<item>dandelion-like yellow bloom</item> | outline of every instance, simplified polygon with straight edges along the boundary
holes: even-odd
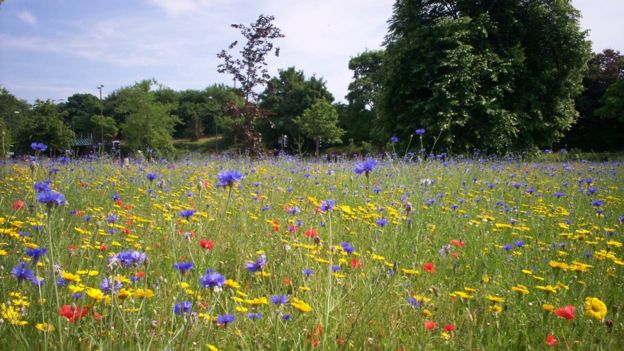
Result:
[[[11,305],[7,305],[3,303],[0,306],[0,316],[6,321],[13,325],[20,326],[26,325],[29,322],[21,320],[22,314],[18,309]]]
[[[312,311],[312,310],[311,306],[302,300],[299,299],[295,297],[293,297],[291,303],[292,306],[299,311],[304,313]]]
[[[585,313],[590,317],[600,320],[606,316],[607,312],[607,308],[604,302],[597,298],[593,297],[587,297],[585,300]]]
[[[55,331],[55,329],[54,325],[47,323],[37,323],[35,326],[35,328],[43,332],[51,332]]]
[[[94,288],[88,288],[86,294],[91,298],[97,302],[101,301],[104,297],[104,295],[102,291],[98,289]]]

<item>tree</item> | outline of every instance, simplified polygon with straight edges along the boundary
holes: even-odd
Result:
[[[335,108],[325,99],[321,99],[305,110],[301,116],[297,117],[294,121],[299,127],[304,136],[315,141],[316,147],[316,154],[318,155],[321,142],[332,143],[342,143],[341,137],[345,132],[338,125],[338,114]]]
[[[601,100],[609,87],[619,79],[624,78],[624,57],[617,51],[606,49],[600,53],[594,53],[588,63],[588,69],[583,78],[583,92],[576,100],[576,108],[579,112],[579,117],[573,126],[566,134],[563,140],[559,143],[558,147],[576,148],[588,151],[599,151],[622,149],[621,136],[624,132],[623,124],[612,118],[602,118],[595,113],[601,106]]]
[[[325,81],[321,78],[313,77],[306,79],[303,71],[297,71],[294,66],[284,70],[279,70],[279,77],[273,77],[268,83],[266,88],[260,96],[260,107],[269,113],[268,118],[258,121],[258,128],[262,133],[265,143],[272,147],[277,147],[281,136],[286,135],[293,140],[302,136],[299,126],[292,121],[321,98],[331,103],[334,99],[331,93],[327,90]]]
[[[175,125],[180,122],[178,118],[170,113],[174,106],[170,104],[159,103],[156,99],[156,95],[152,89],[153,86],[158,86],[156,81],[152,80],[144,80],[132,86],[123,88],[116,92],[116,98],[117,102],[115,110],[117,114],[125,116],[125,120],[121,126],[122,134],[127,145],[131,150],[152,149],[164,153],[169,152],[173,150],[172,141],[172,135]]]
[[[615,83],[611,84],[603,96],[600,101],[603,105],[602,107],[596,110],[596,115],[619,122],[620,130],[622,130],[622,125],[624,125],[624,78],[619,78]],[[619,145],[622,147],[622,142],[621,138],[624,133],[620,133]]]
[[[274,16],[260,15],[258,19],[248,27],[242,24],[233,24],[232,27],[240,30],[242,35],[247,41],[244,47],[240,52],[241,58],[235,58],[224,49],[216,56],[224,61],[218,68],[218,73],[228,73],[234,76],[234,81],[240,83],[240,91],[245,100],[245,105],[241,108],[235,108],[235,104],[230,106],[234,109],[229,113],[242,121],[239,130],[244,145],[252,152],[258,153],[262,150],[261,135],[255,128],[256,120],[265,116],[262,110],[254,103],[258,95],[255,89],[266,84],[270,76],[267,69],[266,56],[272,52],[278,57],[280,48],[274,48],[272,40],[284,37],[279,28],[273,25]],[[236,41],[231,43],[228,49],[232,50],[239,43]]]
[[[580,91],[582,74],[589,55],[589,43],[578,25],[579,14],[568,1],[523,1],[503,2],[492,0],[475,1],[467,0],[446,1],[438,0],[397,0],[385,44],[386,51],[382,69],[384,77],[378,105],[385,138],[395,134],[405,141],[418,128],[426,128],[429,143],[461,151],[474,148],[498,152],[550,146],[563,135],[577,116],[573,100]]]
[[[32,110],[21,122],[16,133],[16,150],[26,153],[30,151],[30,146],[32,142],[41,142],[47,145],[50,153],[62,152],[66,150],[70,150],[74,144],[75,138],[75,134],[64,122],[65,112],[57,105],[50,100],[45,101],[37,100],[34,105]]]
[[[0,147],[0,157],[5,157],[10,152],[12,141],[15,140],[17,131],[22,119],[26,118],[29,113],[30,105],[25,101],[18,99],[2,86],[0,86],[0,136],[2,145]]]
[[[115,138],[119,130],[115,121],[112,117],[101,115],[102,102],[95,96],[91,94],[74,94],[68,98],[66,103],[58,105],[65,113],[66,122],[78,136],[91,136],[93,140],[99,142],[101,138],[108,140]]]
[[[345,131],[345,138],[355,141],[372,141],[374,133],[373,128],[378,123],[377,118],[377,110],[375,105],[381,86],[383,80],[383,76],[381,68],[384,56],[384,50],[378,50],[376,51],[366,51],[350,59],[349,64],[349,69],[353,71],[353,79],[348,88],[348,93],[346,97],[348,101],[346,108],[341,108],[340,117],[340,125]]]

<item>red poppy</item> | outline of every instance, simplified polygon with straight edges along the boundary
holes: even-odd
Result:
[[[317,231],[314,229],[309,229],[305,231],[305,235],[310,238],[313,238],[318,236]]]
[[[25,207],[25,205],[24,201],[20,200],[16,200],[12,205],[13,209],[17,210],[21,209]]]
[[[69,322],[73,323],[77,320],[83,317],[88,313],[89,309],[88,307],[77,306],[73,309],[71,305],[63,305],[59,310],[59,315],[60,315],[66,318]]]
[[[143,278],[144,277],[146,273],[144,271],[140,271],[135,273],[135,277],[139,278]]]
[[[545,343],[549,346],[553,347],[558,344],[558,340],[550,333],[549,333],[546,338],[546,339]]]
[[[117,200],[116,203],[117,206],[121,207],[123,204],[122,200]]]
[[[427,272],[428,272],[432,273],[436,271],[436,269],[433,263],[429,262],[423,264],[423,269]]]
[[[107,250],[107,246],[104,244],[102,244],[100,248],[101,251],[105,251]]]
[[[432,321],[425,321],[424,326],[426,329],[431,330],[435,329],[437,327],[437,323]]]
[[[451,331],[455,330],[455,326],[452,324],[447,324],[445,325],[445,329],[447,332],[451,332]]]
[[[554,312],[557,316],[570,320],[574,320],[574,315],[575,307],[571,305],[569,305],[564,307],[556,309]]]
[[[455,240],[451,240],[450,244],[453,245],[454,245],[461,248],[464,247],[465,243],[464,242],[460,240],[454,239]]]
[[[102,315],[101,315],[95,311],[93,311],[93,315],[95,320],[100,321],[102,319]]]
[[[273,220],[272,223],[274,231],[275,232],[279,232],[280,230],[280,228],[279,221],[275,220]]]
[[[354,257],[351,261],[351,265],[353,268],[360,269],[363,267],[363,264],[360,262]]]
[[[291,279],[287,276],[285,277],[283,277],[281,283],[286,286],[288,286],[292,284]]]
[[[214,245],[213,241],[211,240],[201,239],[200,241],[200,245],[201,247],[210,251],[213,249]]]

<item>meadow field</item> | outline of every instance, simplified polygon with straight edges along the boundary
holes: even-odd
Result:
[[[624,348],[624,239],[624,168],[621,162],[553,161],[533,162],[502,158],[433,158],[426,160],[367,159],[326,162],[286,157],[262,160],[194,157],[174,162],[51,159],[41,158],[33,162],[5,162],[0,168],[0,350],[546,350],[620,350]]]

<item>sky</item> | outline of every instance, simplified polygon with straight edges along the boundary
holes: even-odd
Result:
[[[387,32],[387,20],[391,17],[393,0],[77,0],[5,0],[0,6],[0,85],[19,98],[33,103],[36,99],[51,99],[59,102],[76,93],[99,94],[98,86],[102,85],[103,98],[113,91],[141,80],[153,78],[163,85],[176,90],[202,89],[214,83],[233,84],[230,75],[217,73],[219,60],[215,55],[235,40],[241,40],[240,33],[229,25],[234,23],[251,24],[262,14],[275,16],[275,23],[286,37],[275,42],[280,49],[280,57],[268,59],[270,75],[275,76],[279,70],[294,66],[308,77],[314,75],[324,79],[328,88],[338,101],[343,101],[353,73],[348,68],[349,59],[366,50],[379,49]],[[581,11],[581,28],[588,31],[595,53],[609,47],[624,52],[624,0],[572,0],[573,5]]]

